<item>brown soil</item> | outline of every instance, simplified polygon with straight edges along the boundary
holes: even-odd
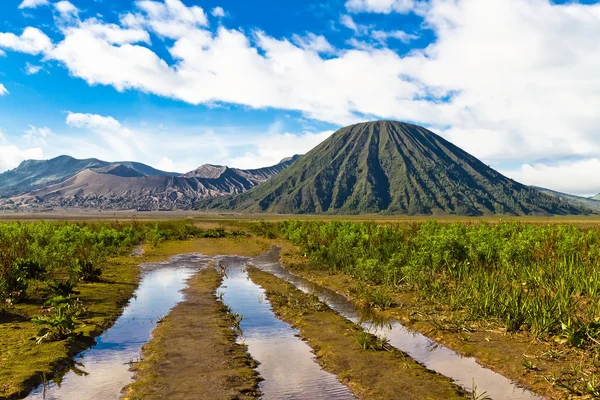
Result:
[[[257,397],[259,377],[255,370],[255,362],[248,354],[245,346],[236,343],[236,335],[232,329],[232,319],[225,306],[215,298],[215,292],[221,281],[219,274],[211,267],[200,272],[190,279],[188,288],[184,290],[185,300],[177,305],[164,319],[153,332],[154,339],[143,347],[143,360],[134,367],[137,381],[128,387],[125,399],[171,399],[248,399]]]

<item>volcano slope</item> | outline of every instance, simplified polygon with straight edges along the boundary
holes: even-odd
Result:
[[[293,214],[308,213],[349,214],[372,213],[422,215],[438,215],[449,214],[473,216],[494,214],[525,215],[580,214],[590,212],[586,208],[571,204],[559,198],[542,193],[534,188],[523,185],[504,176],[461,149],[425,128],[411,124],[392,121],[377,121],[353,125],[339,130],[274,178],[245,193],[203,201],[200,207],[204,209]]]

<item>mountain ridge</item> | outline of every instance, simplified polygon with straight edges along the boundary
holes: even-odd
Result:
[[[272,166],[251,170],[241,170],[223,166],[205,165],[184,175],[145,175],[137,169],[130,167],[131,163],[124,162],[98,167],[97,163],[60,182],[38,188],[0,201],[0,209],[34,209],[81,208],[154,210],[169,209],[191,209],[203,198],[233,193],[241,193],[271,178],[293,163],[297,157]]]
[[[142,163],[126,161],[112,162],[103,161],[95,158],[79,159],[66,155],[62,155],[46,160],[26,160],[21,162],[17,168],[0,173],[0,197],[8,197],[21,194],[54,184],[59,183],[69,178],[86,169],[93,168],[107,168],[111,166],[122,165],[138,172],[139,174],[147,176],[176,176],[180,174],[176,173],[161,171]]]

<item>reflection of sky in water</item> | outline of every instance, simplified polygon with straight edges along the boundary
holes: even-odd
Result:
[[[224,301],[232,310],[244,316],[241,325],[243,332],[243,338],[253,358],[259,362],[258,371],[265,380],[260,384],[264,399],[352,399],[353,397],[347,388],[339,382],[335,376],[326,372],[315,362],[309,346],[296,336],[297,332],[276,317],[271,310],[270,305],[264,298],[264,290],[250,281],[240,266],[234,263],[227,269],[228,275],[220,290],[224,292]]]
[[[503,376],[481,366],[472,358],[463,357],[451,350],[440,345],[419,333],[410,331],[398,322],[392,321],[373,321],[373,316],[356,309],[353,304],[343,296],[292,274],[279,263],[277,254],[271,253],[253,260],[254,265],[279,277],[291,283],[304,292],[313,292],[324,302],[341,315],[354,322],[361,323],[364,328],[369,329],[374,333],[385,336],[389,339],[391,345],[403,351],[428,368],[453,379],[458,384],[470,391],[474,380],[480,392],[486,392],[489,397],[493,399],[522,400],[532,400],[541,398],[528,391],[520,388]]]
[[[152,330],[155,326],[158,319],[166,315],[170,309],[184,297],[180,291],[185,287],[185,281],[196,271],[192,266],[180,267],[182,263],[177,260],[168,264],[164,264],[158,269],[151,270],[144,275],[138,289],[121,316],[112,327],[97,339],[97,345],[82,353],[83,358],[76,357],[76,361],[84,364],[82,368],[88,376],[79,376],[72,372],[66,374],[60,387],[51,383],[46,390],[46,399],[86,400],[91,399],[115,399],[119,397],[121,389],[132,381],[132,374],[129,370],[129,362],[139,359],[141,346],[150,339]],[[42,399],[43,388],[39,387],[27,398]]]

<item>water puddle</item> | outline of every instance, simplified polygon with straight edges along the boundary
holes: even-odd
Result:
[[[265,255],[253,259],[252,264],[259,268],[287,281],[306,293],[313,292],[324,302],[341,315],[353,322],[360,324],[374,333],[386,336],[389,340],[391,345],[404,352],[429,369],[437,372],[454,380],[459,385],[467,390],[471,390],[474,382],[478,389],[479,393],[485,392],[491,399],[523,400],[543,399],[528,390],[521,388],[503,376],[479,365],[474,358],[464,357],[453,351],[440,345],[423,335],[417,332],[410,331],[397,321],[388,321],[384,322],[358,309],[345,297],[333,291],[318,285],[308,280],[294,275],[279,263],[279,251],[273,251]]]
[[[219,291],[223,293],[223,301],[231,308],[232,312],[244,315],[241,324],[243,342],[247,344],[249,353],[259,364],[257,370],[264,379],[261,383],[262,399],[324,399],[355,399],[349,389],[338,381],[336,376],[321,369],[315,361],[310,347],[297,336],[298,332],[275,316],[262,288],[249,280],[245,267],[247,259],[236,257],[219,257],[218,266],[226,268],[226,276]]]
[[[130,363],[139,359],[142,345],[150,339],[152,331],[160,318],[166,315],[173,306],[182,300],[183,295],[180,291],[185,287],[185,283],[201,266],[206,264],[208,258],[194,254],[174,257],[167,262],[143,265],[143,276],[134,296],[114,325],[98,338],[96,345],[75,357],[75,364],[60,379],[39,386],[26,399],[97,400],[116,399],[120,397],[122,388],[133,382],[133,374],[129,371]]]
[[[176,256],[165,262],[144,265],[142,280],[133,298],[115,324],[97,339],[97,344],[76,357],[74,365],[59,379],[37,388],[26,398],[30,399],[93,400],[117,399],[122,395],[121,390],[133,381],[133,374],[129,371],[131,363],[139,359],[142,345],[151,339],[151,332],[158,322],[172,307],[183,299],[182,290],[187,279],[211,261],[217,261],[216,268],[225,267],[227,273],[219,290],[223,295],[223,301],[236,313],[244,316],[241,322],[242,337],[252,357],[259,362],[258,371],[264,379],[260,386],[264,399],[355,399],[348,388],[340,383],[336,376],[325,371],[316,363],[310,347],[297,336],[298,332],[275,316],[262,288],[250,280],[245,269],[246,264],[250,263],[291,283],[304,292],[312,292],[342,316],[388,338],[390,343],[430,369],[453,379],[459,385],[470,391],[474,380],[480,393],[485,391],[491,399],[529,400],[542,398],[519,387],[503,376],[481,366],[472,358],[463,357],[420,334],[408,330],[398,322],[388,321],[384,324],[355,307],[343,296],[292,274],[279,263],[279,251],[272,252],[253,259],[232,256],[210,257],[194,254]]]

